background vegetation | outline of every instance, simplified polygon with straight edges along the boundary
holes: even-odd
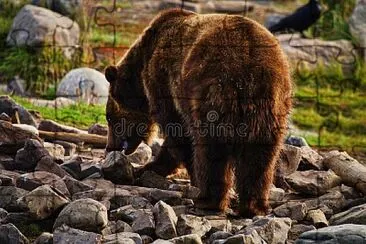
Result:
[[[364,63],[358,59],[354,70],[350,73],[345,74],[340,65],[336,63],[327,68],[320,64],[315,71],[301,69],[293,75],[297,87],[295,95],[295,108],[292,115],[292,121],[301,131],[311,145],[326,146],[339,146],[351,150],[356,146],[366,147],[366,102],[364,98],[366,93],[366,69]],[[148,22],[123,21],[117,25],[101,25],[101,23],[109,23],[117,17],[113,14],[104,16],[99,23],[95,23],[92,18],[86,19],[83,25],[84,32],[82,36],[83,48],[73,60],[67,60],[57,51],[44,50],[40,52],[24,48],[10,48],[5,46],[5,40],[13,19],[22,5],[15,6],[10,0],[0,11],[0,76],[4,80],[8,80],[17,75],[26,80],[30,86],[33,86],[35,95],[50,98],[54,97],[56,85],[65,74],[74,67],[86,66],[103,70],[106,64],[115,62],[140,34]],[[357,45],[357,41],[352,38],[347,22],[355,4],[355,0],[340,1],[336,0],[321,0],[322,4],[326,9],[317,23],[306,32],[306,36],[320,38],[326,40],[347,39]],[[86,128],[96,121],[105,124],[104,112],[104,106],[80,104],[60,109],[38,107],[33,105],[26,98],[14,97],[16,101],[28,108],[39,111],[44,118],[51,119],[81,128]],[[293,1],[281,1],[274,6],[287,11],[293,11],[298,5],[294,6]],[[129,1],[117,1],[116,14],[122,9],[127,11],[131,6]],[[103,0],[103,5],[113,9],[112,0]],[[101,55],[101,59],[95,60],[95,54]],[[298,2],[306,3],[307,0],[299,0]]]

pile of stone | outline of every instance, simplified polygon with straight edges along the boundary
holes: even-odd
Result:
[[[51,243],[222,243],[362,243],[366,240],[366,167],[361,164],[344,152],[333,151],[320,154],[308,146],[305,141],[294,137],[289,137],[281,153],[270,195],[271,211],[268,216],[256,216],[251,219],[244,219],[232,213],[226,214],[201,210],[194,207],[194,199],[199,195],[199,190],[189,184],[189,180],[175,177],[165,178],[151,172],[146,172],[138,179],[134,178],[134,170],[152,161],[159,152],[163,139],[156,139],[151,147],[142,143],[134,153],[127,156],[122,152],[114,151],[105,155],[104,149],[95,149],[87,150],[81,147],[74,149],[73,155],[66,155],[66,144],[45,142],[35,132],[12,123],[10,116],[2,115],[0,122],[0,242],[7,243]],[[65,126],[43,119],[37,127],[45,130],[78,133],[82,135],[88,132]],[[89,133],[106,134],[106,128],[97,124],[89,128]]]

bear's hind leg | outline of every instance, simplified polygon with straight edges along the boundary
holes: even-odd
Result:
[[[269,205],[268,201],[270,188],[273,178],[276,154],[278,151],[279,144],[270,144],[248,143],[243,146],[241,158],[237,160],[236,170],[235,168],[236,176],[236,190],[239,196],[239,214],[246,217],[252,217],[256,215],[265,215],[268,209]]]
[[[207,144],[204,143],[200,144],[196,144],[194,147],[193,172],[191,178],[192,184],[200,189],[200,194],[199,199],[195,200],[195,206],[199,208],[224,211],[228,206],[230,201],[228,192],[232,185],[232,165],[229,159],[227,151],[224,144]]]

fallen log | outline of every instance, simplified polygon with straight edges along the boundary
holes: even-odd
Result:
[[[331,151],[327,157],[323,160],[324,165],[335,172],[341,178],[344,183],[355,188],[364,194],[366,194],[366,167],[358,162],[358,161],[349,156],[346,152]]]
[[[39,136],[44,139],[51,140],[49,141],[59,140],[76,143],[80,143],[83,142],[98,147],[105,147],[107,143],[107,138],[108,137],[94,134],[80,134],[64,132],[51,132],[39,130]]]

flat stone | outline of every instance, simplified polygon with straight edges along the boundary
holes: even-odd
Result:
[[[57,227],[53,233],[53,244],[64,244],[75,243],[96,244],[100,244],[102,240],[102,236],[99,234],[94,233],[72,228],[66,225],[61,225],[63,226]]]
[[[201,237],[205,235],[211,228],[211,226],[207,219],[203,217],[199,217],[192,215],[181,215],[178,217],[177,228],[177,232],[179,236],[192,234],[196,234]]]
[[[351,224],[361,224],[366,225],[366,204],[361,204],[363,205],[356,206],[343,212],[333,215],[329,221],[331,225]]]

